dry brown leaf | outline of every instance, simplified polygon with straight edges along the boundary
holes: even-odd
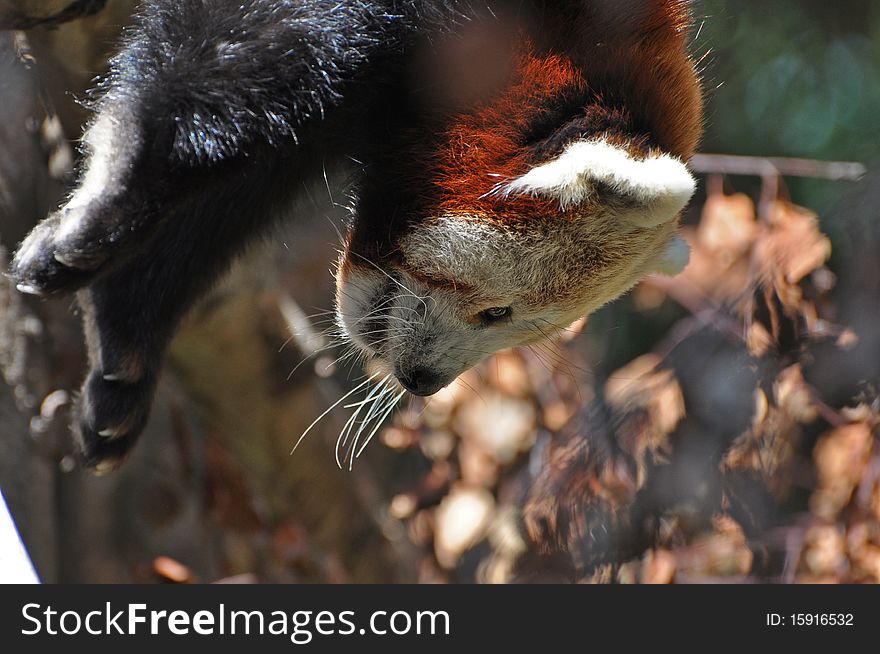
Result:
[[[444,568],[450,569],[454,567],[462,553],[474,545],[482,539],[491,521],[495,505],[494,497],[487,490],[470,488],[460,485],[453,487],[437,509],[435,515],[435,538],[434,543],[437,560]]]
[[[676,428],[678,423],[685,415],[684,399],[680,387],[671,370],[659,368],[661,361],[660,357],[652,352],[634,360],[611,375],[605,385],[606,398],[610,405],[618,409],[625,410],[636,408],[647,408],[655,425],[665,433],[670,433]]]
[[[770,350],[774,340],[772,336],[763,325],[757,322],[753,322],[747,327],[746,336],[746,344],[750,355],[754,357],[762,357]]]
[[[805,536],[805,545],[801,560],[808,573],[818,579],[830,577],[838,579],[847,560],[845,554],[845,540],[841,529],[834,525],[813,525],[807,532]]]
[[[841,411],[841,415],[850,422],[863,422],[870,427],[875,427],[880,426],[880,407],[878,407],[880,400],[876,400],[871,403],[863,401],[854,406],[844,407]]]
[[[392,499],[389,505],[389,511],[390,515],[399,520],[405,519],[411,516],[415,511],[417,507],[417,503],[416,499],[412,493],[404,493],[396,496]]]
[[[606,399],[610,406],[625,414],[630,414],[619,429],[621,444],[637,461],[643,459],[644,453],[663,454],[669,451],[669,436],[677,427],[686,414],[683,393],[672,371],[658,368],[662,360],[655,354],[651,353],[637,358],[610,376],[605,385]]]
[[[744,576],[751,571],[754,558],[743,529],[733,518],[725,515],[718,515],[713,518],[714,531],[696,538],[691,545],[676,552],[679,570],[688,576],[717,577]]]
[[[445,429],[432,429],[425,431],[419,440],[419,446],[423,454],[430,459],[437,461],[442,461],[447,459],[452,455],[457,441],[454,434],[450,431]]]
[[[655,285],[649,284],[640,284],[633,290],[632,295],[633,302],[636,308],[640,311],[649,311],[657,308],[666,300],[666,293]]]
[[[496,462],[503,465],[511,463],[520,452],[528,450],[534,442],[536,435],[536,410],[531,402],[514,398],[498,392],[487,391],[470,399],[459,408],[453,420],[453,428],[463,439],[478,444],[480,448],[492,456]]]
[[[154,559],[153,564],[153,569],[155,573],[167,581],[180,584],[189,583],[193,581],[194,576],[191,570],[183,564],[167,556],[159,556]]]
[[[697,233],[698,242],[700,246],[720,256],[722,266],[728,265],[735,259],[745,254],[754,243],[758,235],[758,226],[756,220],[754,202],[746,195],[741,193],[729,195],[715,192],[709,196],[704,204]]]
[[[841,331],[837,339],[836,344],[843,349],[851,349],[857,346],[859,342],[858,335],[852,330],[847,328]]]
[[[605,387],[606,399],[612,406],[623,407],[633,404],[642,406],[649,397],[654,384],[656,384],[654,373],[662,361],[659,356],[653,353],[649,353],[635,359],[625,366],[619,369],[610,376]]]
[[[608,544],[620,537],[628,522],[628,507],[633,501],[638,490],[630,472],[623,463],[604,456],[593,441],[581,435],[573,435],[563,442],[550,444],[547,460],[530,489],[528,498],[523,508],[523,519],[530,538],[542,552],[564,552],[581,564],[588,564],[607,555]]]
[[[830,255],[831,247],[829,239],[820,232],[816,215],[791,203],[779,200],[772,205],[769,222],[759,226],[759,234],[753,250],[750,277],[741,294],[738,309],[745,319],[748,328],[747,341],[751,353],[759,356],[768,352],[768,342],[777,343],[784,339],[784,347],[793,347],[792,338],[799,338],[802,331],[814,338],[833,336],[837,330],[821,318],[813,302],[806,300],[800,282],[811,273],[824,270],[823,265]]]
[[[576,408],[560,400],[558,400],[543,407],[542,416],[542,420],[545,427],[554,432],[563,428],[566,423],[570,420]]]
[[[813,455],[818,475],[818,485],[811,498],[810,505],[813,512],[822,517],[829,519],[834,518],[849,501],[854,490],[862,478],[874,445],[874,439],[870,427],[862,421],[835,428],[822,436],[816,445]]]
[[[860,583],[880,583],[880,522],[875,518],[853,522],[847,529],[846,542],[847,553],[851,562],[853,581]]]
[[[646,552],[642,562],[641,577],[642,583],[649,584],[672,584],[677,567],[677,561],[675,555],[670,551],[663,549],[654,549]]]
[[[691,248],[690,262],[681,275],[682,281],[699,289],[708,296],[721,301],[738,299],[750,284],[749,254],[759,233],[759,228],[756,220],[754,203],[744,194],[725,195],[719,192],[709,196],[704,206],[699,226],[695,229],[681,229],[681,235]]]
[[[778,406],[784,410],[794,419],[803,424],[809,423],[817,418],[817,410],[810,391],[806,384],[799,364],[795,364],[783,370],[778,376],[774,385],[774,392]]]
[[[419,442],[419,436],[416,430],[391,426],[386,428],[382,431],[381,438],[383,444],[392,449],[399,450],[404,450],[410,448]]]
[[[695,231],[683,227],[679,234],[691,249],[689,263],[676,279],[698,289],[707,296],[719,301],[733,300],[740,297],[749,284],[749,264],[747,256],[732,260],[724,266],[713,251],[700,246]]]
[[[807,275],[821,267],[831,255],[831,241],[820,232],[818,218],[814,213],[790,203],[780,200],[775,202],[770,213],[770,232],[767,237],[761,239],[756,253],[765,270],[778,270],[782,272],[787,283],[796,284]]]
[[[519,352],[512,350],[506,350],[497,353],[492,360],[487,363],[485,377],[487,381],[495,386],[505,394],[516,397],[523,398],[529,397],[532,391],[532,385],[524,362]]]
[[[581,317],[575,321],[565,329],[562,332],[558,337],[564,342],[568,342],[575,338],[585,330],[588,324],[589,316]]]
[[[491,488],[495,486],[499,477],[499,465],[496,459],[479,444],[465,439],[459,446],[458,455],[461,479],[468,484],[477,487]]]
[[[736,438],[728,449],[720,465],[721,471],[736,470],[757,472],[765,482],[772,493],[778,497],[784,497],[790,488],[791,480],[788,475],[778,475],[778,471],[790,463],[795,453],[795,448],[801,433],[800,427],[788,412],[768,403],[767,395],[760,389],[756,389],[754,398],[755,406],[751,428]]]

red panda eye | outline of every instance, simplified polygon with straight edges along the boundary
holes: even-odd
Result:
[[[492,307],[482,311],[478,314],[480,319],[485,323],[493,323],[510,316],[512,311],[511,307]]]

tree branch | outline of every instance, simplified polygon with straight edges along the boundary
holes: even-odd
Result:
[[[859,180],[866,172],[866,166],[857,162],[841,162],[779,157],[758,157],[701,153],[694,155],[690,161],[690,167],[695,171],[701,173],[714,173],[765,177],[774,176],[812,177],[833,180]]]

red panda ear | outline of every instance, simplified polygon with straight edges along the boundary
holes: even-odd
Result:
[[[695,182],[685,166],[679,159],[667,154],[652,155],[644,159],[634,159],[626,150],[613,146],[602,139],[572,142],[556,159],[538,166],[498,189],[503,196],[528,194],[557,199],[563,209],[575,206],[594,196],[598,190],[609,191],[619,202],[608,203],[610,211],[640,227],[653,227],[675,219],[687,203],[695,190]]]

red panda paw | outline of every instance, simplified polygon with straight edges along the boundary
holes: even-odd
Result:
[[[155,390],[155,383],[152,375],[133,381],[119,378],[114,374],[93,370],[85,382],[77,406],[74,431],[79,443],[84,464],[99,474],[111,471],[120,465],[129,452],[146,424]]]
[[[57,235],[65,219],[65,211],[61,210],[51,215],[37,225],[20,246],[11,263],[10,272],[20,292],[38,295],[47,295],[71,291],[87,284],[92,278],[103,260],[96,257],[94,251],[79,250],[59,241]]]

